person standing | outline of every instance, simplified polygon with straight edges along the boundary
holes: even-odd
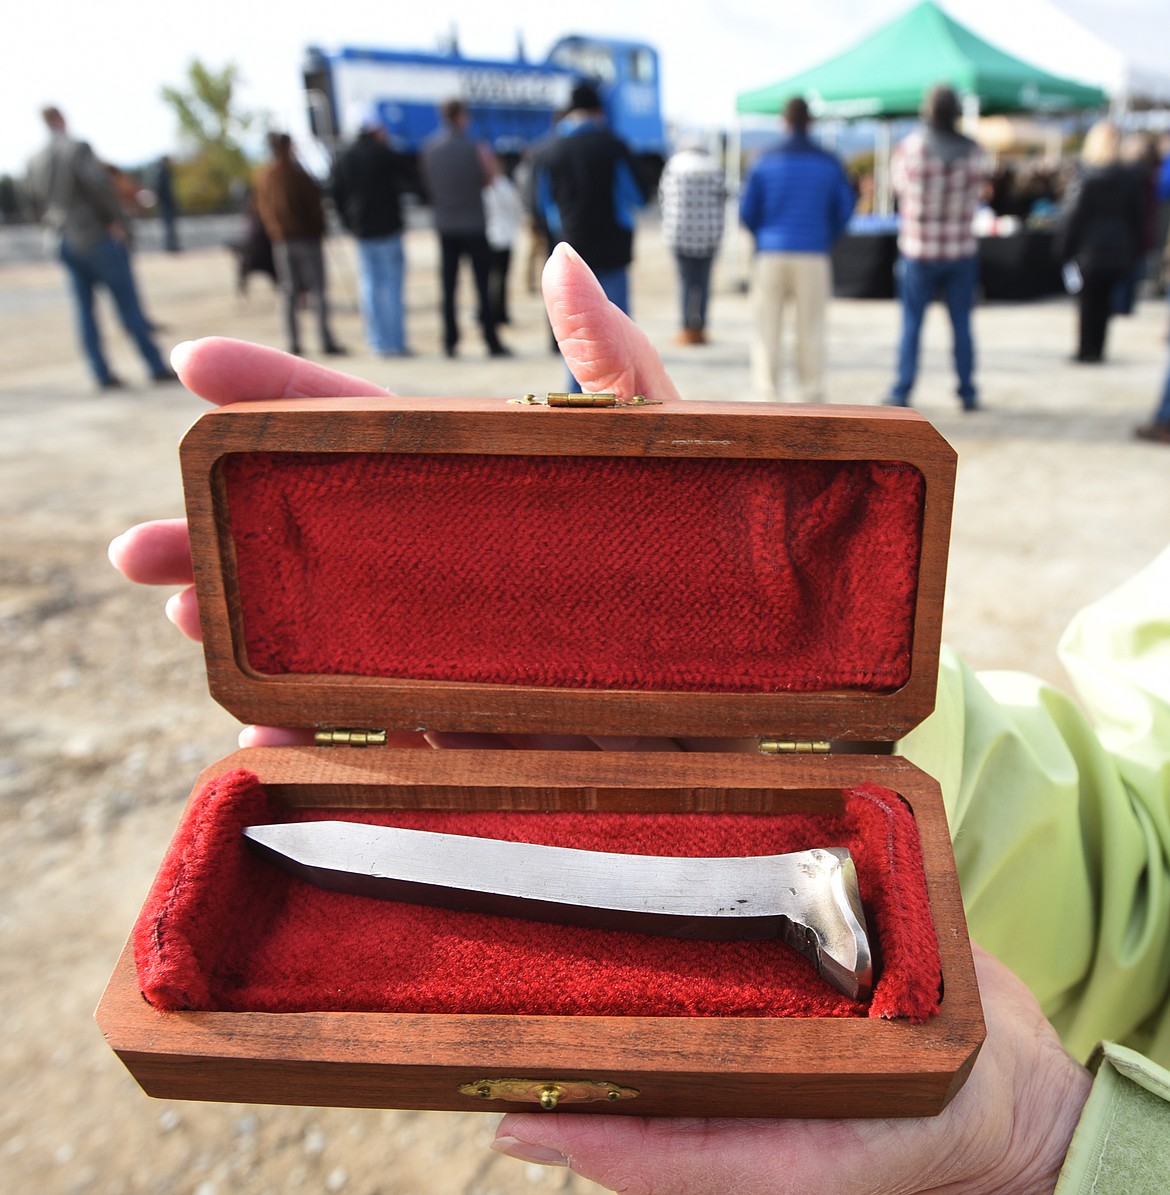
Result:
[[[1078,344],[1073,362],[1096,365],[1104,360],[1105,344],[1115,290],[1133,270],[1141,254],[1144,202],[1140,181],[1132,168],[1122,162],[1120,131],[1111,120],[1096,122],[1086,135],[1081,154],[1081,168],[1067,191],[1062,208],[1056,251],[1062,261],[1075,263],[1081,282],[1078,298]]]
[[[699,143],[683,145],[667,162],[659,182],[659,198],[664,240],[675,256],[679,276],[681,301],[681,330],[677,340],[684,345],[706,344],[706,327],[712,263],[722,237],[727,190],[719,166]]]
[[[535,161],[535,196],[552,244],[564,241],[588,264],[610,302],[628,315],[630,308],[628,269],[632,261],[636,212],[646,203],[630,149],[609,127],[598,90],[590,83],[579,83],[573,88],[568,112],[557,124],[554,136],[541,146]],[[567,380],[572,389],[578,386],[570,371]]]
[[[272,245],[277,278],[282,292],[289,352],[301,354],[297,307],[301,294],[308,294],[316,314],[322,353],[329,355],[343,355],[346,351],[333,337],[329,322],[323,242],[326,225],[324,210],[318,185],[296,159],[288,133],[268,133],[268,146],[273,160],[256,178],[254,192],[257,211]]]
[[[487,239],[483,191],[495,178],[496,164],[489,150],[469,135],[469,114],[462,100],[449,100],[441,106],[442,128],[423,143],[420,158],[421,173],[431,202],[434,224],[440,240],[444,351],[448,357],[455,357],[460,336],[456,308],[459,267],[463,258],[470,260],[478,302],[478,317],[484,341],[491,357],[511,356],[511,351],[500,342],[492,313],[489,291],[491,255]]]
[[[509,276],[513,249],[524,224],[526,215],[522,194],[514,181],[498,163],[495,176],[483,193],[487,237],[490,250],[489,293],[493,321],[497,326],[510,324],[508,297]]]
[[[356,239],[360,280],[360,302],[370,351],[381,357],[399,357],[409,355],[405,334],[403,218],[401,197],[406,184],[406,168],[401,156],[391,148],[377,108],[372,106],[362,117],[359,135],[336,159],[332,180],[332,195],[343,225]]]
[[[164,155],[158,162],[155,173],[155,187],[157,210],[163,231],[163,241],[165,250],[170,253],[179,253],[181,248],[177,230],[178,203],[174,185],[173,161],[169,155]]]
[[[824,398],[826,314],[832,286],[830,252],[833,243],[846,228],[857,199],[840,160],[810,139],[811,116],[806,101],[798,96],[788,102],[783,113],[787,136],[760,157],[749,174],[740,202],[740,220],[753,235],[756,249],[751,286],[755,330],[750,351],[753,388],[762,398],[777,399],[781,392],[781,338],[784,307],[790,298],[795,306],[796,342],[796,370],[801,400],[815,402]]]
[[[1160,397],[1151,421],[1136,428],[1134,432],[1136,438],[1170,445],[1170,368],[1168,368],[1163,383]]]
[[[71,281],[79,339],[99,389],[115,389],[124,385],[108,365],[95,313],[95,290],[102,286],[109,291],[121,322],[145,362],[152,380],[163,383],[175,380],[175,373],[163,360],[141,306],[131,267],[123,209],[110,175],[86,143],[69,137],[64,115],[55,107],[46,107],[41,114],[50,134],[49,144],[28,163],[27,191],[40,218],[59,238],[58,253]]]
[[[541,146],[535,164],[536,201],[549,233],[550,244],[567,242],[590,267],[610,301],[629,314],[628,269],[633,259],[634,226],[637,210],[646,203],[629,147],[610,129],[598,91],[589,83],[579,83],[572,91],[569,110],[556,126],[555,135]]]
[[[958,381],[957,393],[964,411],[976,411],[979,405],[974,379],[975,353],[971,321],[979,275],[977,245],[971,224],[982,195],[987,172],[983,156],[975,142],[957,132],[962,108],[957,94],[950,86],[937,85],[926,94],[921,111],[922,125],[899,144],[891,164],[891,181],[899,209],[898,274],[902,319],[895,383],[886,401],[889,405],[908,406],[918,370],[921,331],[926,309],[936,292],[942,293],[952,327],[954,363]]]

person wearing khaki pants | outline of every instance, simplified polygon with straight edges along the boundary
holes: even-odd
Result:
[[[783,116],[789,134],[757,160],[748,177],[740,202],[740,221],[753,234],[756,249],[752,283],[752,299],[755,318],[751,352],[751,377],[756,396],[766,400],[781,399],[781,345],[784,310],[790,299],[795,309],[796,369],[799,397],[805,401],[822,401],[824,394],[826,312],[831,291],[830,251],[834,241],[846,228],[857,199],[840,160],[809,138],[811,119],[807,103],[798,96],[788,101]]]
[[[831,269],[828,256],[820,253],[758,252],[755,257],[751,287],[754,327],[750,348],[752,390],[762,397],[778,397],[781,391],[783,321],[786,306],[791,301],[795,314],[795,369],[800,400],[819,403],[824,397],[825,349],[825,318],[831,290]]]

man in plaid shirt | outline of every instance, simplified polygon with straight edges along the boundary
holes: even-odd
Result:
[[[922,109],[923,125],[899,145],[892,164],[892,181],[899,207],[899,280],[903,322],[898,353],[897,377],[887,402],[892,405],[907,406],[917,373],[921,329],[926,309],[934,294],[941,292],[952,324],[958,395],[966,412],[979,409],[974,381],[974,349],[970,318],[978,282],[978,257],[972,222],[987,170],[977,144],[956,132],[961,106],[953,88],[938,85],[928,93]]]

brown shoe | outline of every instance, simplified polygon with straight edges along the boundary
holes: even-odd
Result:
[[[1153,423],[1137,427],[1134,431],[1134,436],[1139,439],[1162,443],[1170,443],[1170,423]]]
[[[703,334],[701,330],[692,328],[685,328],[675,336],[675,344],[690,346],[703,343]]]

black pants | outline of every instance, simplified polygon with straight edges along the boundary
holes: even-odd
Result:
[[[1126,275],[1125,269],[1104,269],[1097,267],[1089,267],[1082,270],[1083,284],[1079,299],[1079,337],[1077,359],[1084,361],[1099,361],[1103,359],[1108,322],[1112,313],[1112,300],[1114,288]]]
[[[496,351],[500,346],[491,307],[489,291],[491,251],[484,234],[441,234],[442,305],[444,324],[444,347],[448,353],[453,352],[460,338],[456,310],[456,297],[460,262],[465,256],[470,260],[478,299],[478,318],[485,342],[490,351]]]
[[[489,297],[493,322],[497,325],[509,323],[510,319],[508,311],[508,278],[512,253],[511,247],[491,250],[491,268],[489,276]]]

